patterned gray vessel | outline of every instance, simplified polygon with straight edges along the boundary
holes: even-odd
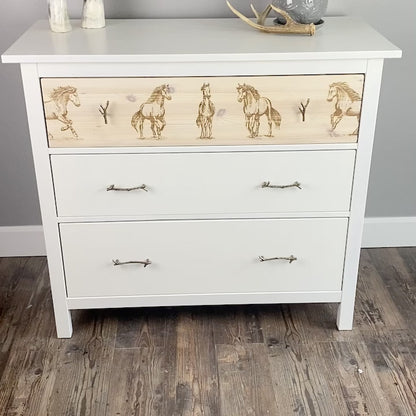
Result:
[[[325,14],[328,4],[328,0],[274,0],[273,3],[276,7],[288,12],[291,17],[297,22],[306,24],[313,23],[317,24]],[[285,23],[285,19],[279,16],[275,21],[277,23]]]

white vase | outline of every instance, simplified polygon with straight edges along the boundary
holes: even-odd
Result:
[[[48,7],[49,19],[50,27],[53,32],[69,32],[72,28],[69,20],[67,8],[67,0],[48,0]]]
[[[82,22],[81,26],[84,28],[101,28],[105,26],[105,17],[103,0],[84,0],[83,12],[82,17]]]

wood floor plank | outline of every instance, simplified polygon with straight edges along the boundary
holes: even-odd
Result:
[[[411,416],[416,414],[416,340],[415,333],[410,334],[402,330],[397,330],[375,337],[366,333],[364,336],[371,360],[373,364],[383,392],[389,402],[392,414],[396,415]]]
[[[142,348],[116,349],[115,351],[112,368],[112,374],[109,391],[108,402],[107,415],[165,416],[164,409],[164,374],[162,365],[163,357],[163,348],[159,347],[140,347]]]
[[[156,309],[154,316],[149,309],[148,314],[140,315],[131,310],[123,311],[121,319],[119,311],[116,315],[119,325],[111,372],[113,376],[110,381],[107,415],[172,415],[174,411],[176,390],[175,385],[176,361],[176,320],[177,312],[171,308]],[[157,334],[158,329],[162,334]],[[145,322],[137,322],[141,319]]]
[[[371,255],[372,250],[364,250],[361,255],[358,288],[356,299],[356,303],[355,326],[361,330],[373,330],[377,332],[377,330],[407,328],[407,321],[400,307],[392,296],[391,288],[387,285],[383,277],[384,272],[380,268],[376,267]]]
[[[10,350],[13,344],[21,341],[21,335],[25,334],[24,323],[31,322],[31,327],[33,327],[33,310],[36,310],[36,304],[38,300],[42,287],[47,286],[46,291],[50,296],[49,284],[46,280],[47,276],[46,262],[46,258],[42,257],[37,257],[33,258],[0,258],[0,350],[3,354],[7,354]]]
[[[212,308],[210,312],[215,320],[214,332],[215,344],[221,344],[257,343],[264,341],[261,328],[261,324],[257,315],[257,305],[245,305],[243,306],[220,306]]]
[[[12,263],[16,265],[15,274],[11,275],[5,291],[7,291],[6,313],[2,314],[0,327],[1,347],[4,354],[8,353],[8,362],[3,367],[0,380],[0,415],[3,408],[8,410],[3,414],[28,414],[32,415],[43,414],[38,410],[45,406],[45,400],[49,400],[51,382],[53,381],[53,373],[49,366],[49,360],[55,360],[56,356],[52,351],[51,344],[58,344],[62,342],[56,339],[54,330],[52,306],[45,258],[23,258],[14,259]],[[30,282],[30,291],[24,286]],[[44,392],[49,393],[45,396]]]
[[[238,416],[273,415],[280,415],[278,405],[274,394],[267,355],[265,346],[261,344],[237,344],[233,345],[219,344],[217,348],[220,389],[221,415]]]
[[[175,326],[176,313],[176,309],[172,308],[130,308],[118,310],[116,317],[118,324],[116,343],[116,348],[126,348],[141,347],[158,346],[162,347],[166,345],[169,332],[169,327]]]
[[[26,352],[24,351],[14,351],[14,353],[10,354],[8,362],[6,366],[0,379],[0,414],[4,415],[8,412],[12,405],[14,398],[14,394],[18,381],[19,377],[24,371],[24,363]]]
[[[0,285],[2,296],[4,293],[4,288],[10,291],[27,288],[29,284],[33,283],[37,280],[38,274],[46,265],[46,257],[8,257],[0,258]]]
[[[3,373],[5,369],[8,364],[9,360],[10,351],[4,351],[6,352],[0,351],[0,380],[1,380]]]
[[[270,368],[275,394],[279,402],[279,415],[287,416],[295,414],[306,415],[329,415],[348,414],[342,400],[334,400],[333,395],[333,391],[330,380],[328,380],[329,374],[323,370],[322,360],[326,358],[320,356],[316,344],[298,343],[287,347],[279,347],[269,348],[269,356]]]
[[[103,311],[81,311],[74,323],[78,329],[71,339],[65,341],[64,346],[59,354],[57,373],[49,406],[50,415],[105,415],[107,403],[109,383],[111,376],[111,364],[113,359],[117,322],[111,319],[107,319],[107,313]]]
[[[406,268],[409,274],[413,276],[413,279],[416,279],[416,247],[398,247],[396,249],[399,255],[403,260],[403,264]]]
[[[265,344],[270,347],[287,347],[290,345],[308,341],[308,339],[304,325],[306,317],[305,312],[305,305],[268,305],[268,306],[259,306],[259,318],[264,337]]]
[[[20,415],[31,416],[48,415],[48,409],[49,399],[52,394],[55,381],[58,355],[52,344],[58,345],[59,341],[52,341],[45,349],[37,350],[27,350],[25,355],[21,350],[22,367],[13,390],[13,397],[10,401],[6,415],[11,416]]]
[[[212,321],[204,307],[192,313],[182,313],[178,316],[177,329],[176,368],[176,392],[174,416],[213,416],[219,414],[218,388],[218,373],[213,333]]]
[[[298,414],[307,415],[391,415],[395,415],[381,387],[374,367],[364,344],[343,342],[320,342],[313,344],[301,343],[289,348],[275,348],[270,357],[270,361],[276,394],[282,401],[283,408],[279,414],[286,415]]]
[[[383,392],[380,387],[371,362],[366,361],[367,352],[364,344],[360,343],[338,342],[333,342],[329,343],[321,343],[316,345],[319,351],[319,356],[322,357],[321,364],[321,369],[327,374],[330,388],[335,405],[345,409],[342,414],[355,415],[390,415],[390,410],[388,402],[383,397]]]
[[[337,367],[339,374],[337,378],[344,392],[345,399],[351,414],[376,415],[395,415],[391,405],[384,392],[380,384],[374,364],[371,359],[368,349],[364,343],[338,343],[333,350],[336,355]]]
[[[410,324],[416,322],[416,281],[414,275],[410,274],[396,248],[385,248],[383,249],[370,249],[365,252],[364,256],[368,256],[372,266],[377,272],[382,279],[383,287],[388,291],[391,300],[389,304],[389,316],[397,310],[400,312],[403,322],[397,322],[392,328],[405,328]],[[379,307],[385,306],[381,303]],[[377,302],[379,299],[375,299]]]
[[[45,345],[34,347],[28,344],[27,348],[16,348],[12,350],[8,364],[4,371],[0,381],[0,414],[11,415],[45,415],[49,414],[47,410],[52,391],[58,365],[59,355],[59,350],[64,342],[53,337],[45,341]]]
[[[336,305],[328,304],[293,304],[289,305],[260,305],[258,315],[264,338],[264,343],[268,346],[282,346],[287,347],[299,343],[309,343],[335,341],[344,341],[361,340],[359,329],[355,328],[351,331],[338,331],[336,324]]]
[[[222,415],[239,416],[251,416],[255,415],[255,404],[252,398],[250,370],[249,363],[251,359],[249,346],[238,344],[231,345],[225,344],[217,344],[217,352],[220,392],[220,406]]]

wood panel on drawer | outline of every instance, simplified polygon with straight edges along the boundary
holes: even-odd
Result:
[[[153,146],[193,145],[320,143],[357,142],[364,74],[340,74],[336,75],[315,75],[238,77],[123,78],[42,78],[42,88],[49,143],[51,147]],[[305,109],[303,118],[302,105]]]
[[[341,287],[347,225],[347,218],[331,219],[223,220],[104,223],[78,223],[60,224],[68,297],[129,296],[143,294],[220,293],[318,291],[339,291]],[[259,256],[267,258],[295,256],[295,261],[283,260],[260,261]],[[151,261],[147,267],[138,263],[114,265],[113,260],[121,263],[135,261]]]
[[[72,155],[51,155],[58,215],[62,217],[115,216],[161,217],[172,215],[188,215],[272,213],[316,211],[314,212],[349,211],[355,151],[351,150],[336,151],[262,152],[159,154]],[[116,189],[131,189],[130,191]]]

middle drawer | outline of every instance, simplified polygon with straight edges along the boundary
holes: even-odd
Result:
[[[51,159],[58,215],[62,217],[103,216],[133,216],[143,218],[159,218],[186,215],[199,216],[241,214],[269,214],[297,212],[332,212],[349,210],[355,154],[354,150],[332,151],[261,152],[134,154],[52,155]]]

